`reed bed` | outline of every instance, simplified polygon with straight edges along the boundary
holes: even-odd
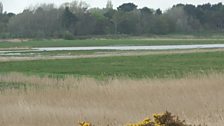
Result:
[[[91,78],[84,77],[82,78],[76,78],[72,76],[67,76],[63,78],[55,78],[34,76],[17,73],[8,74],[0,75],[0,84],[5,86],[1,86],[0,103],[0,125],[3,126],[78,126],[78,122],[83,120],[91,122],[97,126],[122,126],[128,123],[136,122],[155,113],[163,112],[167,110],[178,116],[182,119],[191,124],[206,124],[209,126],[223,126],[224,122],[224,102],[223,98],[224,94],[224,74],[214,74],[199,76],[190,76],[179,79],[132,79],[128,78],[118,79],[114,78],[103,80],[98,80]],[[8,89],[7,84],[13,85],[28,84],[25,88],[20,88],[12,86]]]

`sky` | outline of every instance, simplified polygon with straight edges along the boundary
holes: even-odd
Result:
[[[115,8],[124,3],[132,2],[133,3],[137,5],[138,5],[139,8],[147,6],[145,7],[147,7],[155,9],[160,8],[163,10],[165,10],[171,7],[176,4],[180,3],[187,4],[193,4],[195,5],[208,3],[212,3],[212,4],[220,2],[224,3],[224,0],[111,0]],[[58,6],[63,3],[74,1],[72,0],[0,0],[0,2],[2,2],[4,7],[4,11],[16,13],[19,13],[23,11],[24,9],[30,7],[28,6],[33,6],[42,3],[53,3],[57,5]],[[82,0],[89,4],[91,8],[96,7],[102,8],[106,6],[107,0],[86,0]]]

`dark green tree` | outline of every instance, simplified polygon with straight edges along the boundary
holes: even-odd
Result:
[[[159,9],[158,8],[155,12],[155,15],[162,15],[162,11]]]
[[[77,18],[75,15],[75,14],[72,13],[69,9],[69,7],[66,7],[62,15],[62,24],[64,28],[68,29],[72,26],[74,26],[78,19]]]
[[[76,30],[74,31],[75,35],[92,35],[94,34],[97,21],[96,18],[89,13],[85,13],[87,14],[80,15],[79,18],[79,19],[76,24],[74,29],[72,30]]]
[[[138,28],[139,34],[150,34],[152,29],[152,25],[154,24],[154,20],[155,16],[153,15],[154,11],[155,10],[145,7],[141,9],[140,10],[140,22]]]
[[[108,18],[108,19],[112,19],[114,14],[116,13],[116,11],[112,9],[108,9],[104,14],[104,16]]]
[[[3,5],[1,1],[0,3],[0,14],[4,13],[3,12]]]
[[[141,14],[145,16],[146,15],[152,15],[153,14],[153,10],[147,7],[143,7],[145,8],[140,9]]]
[[[0,1],[0,37],[7,37],[6,34],[8,34],[8,27],[7,26],[9,22],[10,18],[11,18],[16,14],[4,12],[3,14],[3,5]]]
[[[137,9],[137,5],[136,5],[132,3],[125,3],[121,5],[116,9],[119,11],[129,12],[134,10]]]
[[[118,12],[119,13],[123,13],[121,14],[120,14],[120,18],[117,29],[119,33],[126,34],[137,34],[138,32],[137,26],[138,26],[140,18],[140,16],[137,10],[135,11],[134,11],[126,13]]]
[[[106,5],[106,9],[113,9],[113,5],[111,0],[108,0]]]
[[[190,4],[188,4],[182,7],[187,14],[190,15],[195,18],[196,16],[197,18],[197,9],[194,5]]]

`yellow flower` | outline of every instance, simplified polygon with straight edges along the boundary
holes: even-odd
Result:
[[[81,125],[79,126],[92,126],[91,123],[83,122],[78,123]]]
[[[141,122],[134,124],[129,124],[126,126],[150,126],[148,125],[152,123],[150,119],[151,118],[147,118],[145,119]]]

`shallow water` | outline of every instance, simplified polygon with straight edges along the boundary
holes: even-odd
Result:
[[[185,49],[202,49],[219,48],[224,48],[224,44],[203,44],[199,45],[171,45],[153,46],[108,46],[90,47],[55,47],[37,48],[33,48],[34,50],[43,51],[79,51],[84,50],[82,51],[89,50],[168,50]]]
[[[169,45],[151,46],[105,46],[87,47],[54,47],[36,48],[32,48],[29,50],[24,50],[18,51],[20,50],[14,51],[16,50],[12,51],[8,50],[9,51],[0,51],[0,56],[17,56],[33,54],[36,52],[49,51],[81,51],[98,50],[120,50],[120,51],[124,50],[128,51],[139,50],[175,50],[194,49],[209,49],[220,48],[224,48],[224,44],[202,44],[198,45]],[[28,52],[32,52],[33,53],[28,53]],[[23,53],[26,52],[26,54]]]

